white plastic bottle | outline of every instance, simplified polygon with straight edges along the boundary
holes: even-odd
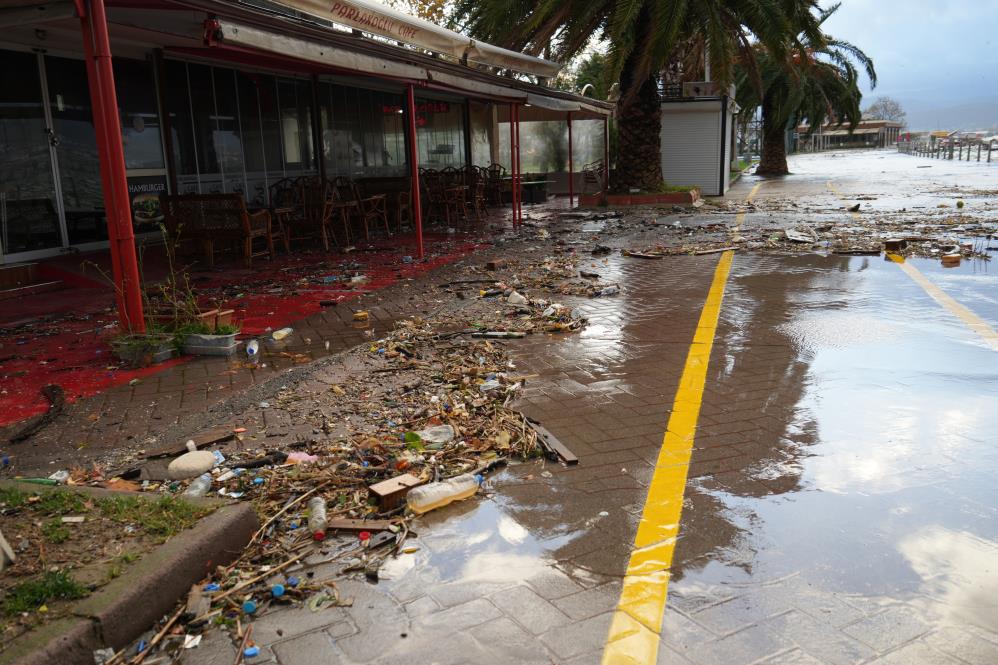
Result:
[[[211,473],[205,473],[194,479],[182,495],[189,497],[200,497],[206,495],[211,488],[213,479]]]
[[[246,347],[246,351],[247,355],[250,359],[254,359],[258,356],[259,350],[259,340],[253,339],[247,343]]]
[[[284,339],[293,333],[293,329],[290,327],[286,327],[275,331],[271,334],[273,340],[279,341]]]
[[[327,524],[327,511],[325,498],[320,497],[314,497],[308,501],[308,510],[309,514],[308,521],[308,527],[313,536],[316,541],[324,540]]]
[[[407,503],[410,509],[417,514],[425,513],[453,502],[471,497],[476,493],[480,485],[480,476],[469,474],[463,474],[443,481],[430,483],[411,489],[407,495]]]

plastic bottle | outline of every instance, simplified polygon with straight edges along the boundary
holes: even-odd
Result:
[[[250,359],[254,359],[258,356],[259,350],[259,344],[258,340],[254,339],[247,343],[246,347],[246,351],[247,355]]]
[[[271,336],[275,341],[279,341],[287,337],[292,334],[294,328],[286,327],[281,329],[274,331]]]
[[[211,488],[213,479],[210,473],[204,473],[196,478],[188,487],[183,494],[184,496],[193,497],[200,497],[205,495]]]
[[[446,505],[452,502],[469,498],[476,493],[480,485],[480,476],[469,474],[463,474],[443,481],[431,483],[411,489],[407,495],[407,505],[418,515]]]
[[[324,540],[327,523],[327,517],[326,502],[324,498],[320,497],[314,497],[308,501],[308,509],[309,513],[308,524],[309,531],[313,534],[313,538],[317,541]]]

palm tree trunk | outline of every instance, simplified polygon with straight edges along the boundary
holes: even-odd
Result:
[[[620,77],[621,102],[618,108],[618,133],[616,166],[611,185],[611,191],[625,193],[634,188],[644,191],[659,191],[663,182],[661,166],[661,104],[657,78],[653,76],[637,81],[629,73],[634,69],[629,58]]]
[[[760,163],[756,170],[757,175],[785,175],[789,174],[786,156],[786,146],[785,142],[786,132],[785,125],[774,121],[772,117],[773,113],[768,113],[764,103],[763,110],[762,145]]]

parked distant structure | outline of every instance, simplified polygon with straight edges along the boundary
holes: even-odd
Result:
[[[797,127],[794,137],[793,147],[795,152],[814,152],[833,149],[854,148],[881,148],[895,145],[904,126],[902,122],[878,119],[862,119],[852,131],[845,125],[827,124],[810,134],[808,124]]]

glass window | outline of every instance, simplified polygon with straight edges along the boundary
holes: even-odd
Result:
[[[343,86],[323,84],[320,94],[322,109],[323,150],[328,174],[355,177],[394,177],[407,175],[407,160],[405,142],[405,127],[401,94]]]
[[[315,167],[313,156],[311,134],[311,100],[310,81],[287,79],[278,79],[278,90],[280,109],[280,126],[283,144],[285,171],[289,174],[301,174],[311,172]]]
[[[163,103],[170,120],[170,133],[174,164],[179,176],[197,175],[197,164],[193,125],[191,117],[190,98],[186,63],[168,60],[165,64],[165,82],[166,98]]]
[[[244,193],[245,186],[243,145],[240,124],[238,103],[235,86],[235,75],[232,69],[212,68],[216,109],[213,142],[224,176],[224,192]]]
[[[471,102],[469,107],[472,159],[472,164],[480,166],[487,166],[493,162],[492,152],[493,138],[493,107],[489,104]]]
[[[7,254],[56,247],[62,243],[57,211],[53,175],[42,97],[37,54],[0,51],[4,65],[0,69],[0,252]]]
[[[258,96],[260,77],[237,71],[235,75],[237,88],[246,182],[246,196],[249,203],[255,206],[267,205],[267,189],[266,158],[263,137],[263,127],[260,115],[260,106]]]
[[[203,192],[208,193],[221,189],[205,189],[206,178],[217,181],[213,186],[221,186],[221,177],[220,165],[214,142],[214,134],[217,128],[212,76],[210,67],[204,65],[188,64],[188,70],[190,89],[189,97],[192,108],[195,142],[197,153],[197,168],[201,179]]]
[[[160,169],[164,167],[159,118],[156,100],[153,71],[150,63],[142,61],[119,58],[114,58],[113,63],[116,91],[119,105],[125,158],[127,169]]]
[[[429,99],[416,99],[417,144],[419,151],[419,164],[429,168],[462,167],[465,163],[463,104]]]

